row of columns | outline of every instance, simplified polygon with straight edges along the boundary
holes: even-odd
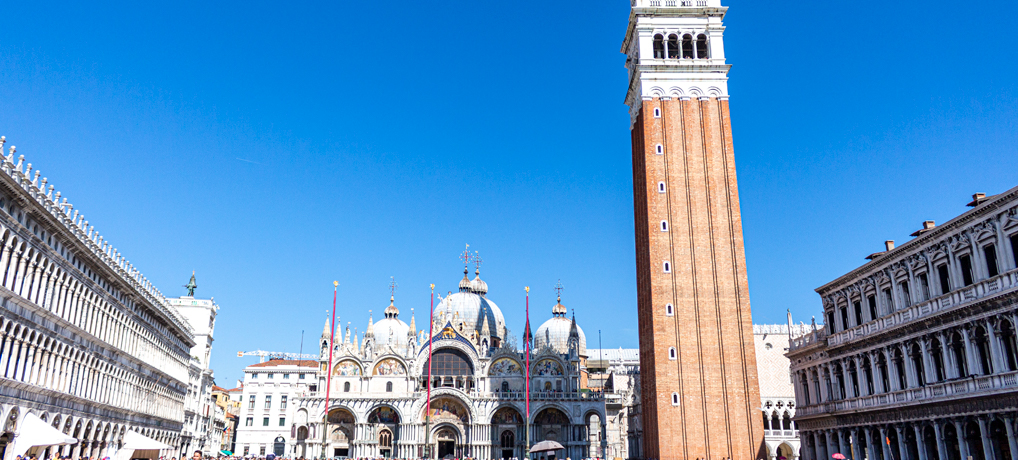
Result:
[[[847,399],[919,387],[932,382],[968,377],[960,374],[963,368],[968,375],[1006,372],[1015,368],[1015,351],[1018,347],[1014,324],[1018,324],[1018,313],[1012,312],[995,319],[984,319],[967,324],[961,327],[941,330],[917,339],[893,344],[858,354],[837,359],[796,371],[796,400],[799,407],[841,399]],[[977,328],[982,328],[986,335],[986,352],[990,355],[985,357],[991,369],[983,369],[982,349],[978,348],[972,335]],[[912,344],[918,345],[920,352],[919,362],[914,358]],[[1007,327],[1010,332],[1008,337],[1000,337],[1001,327]],[[939,354],[934,356],[933,343],[934,337],[939,345]],[[853,366],[856,371],[854,379],[850,372]],[[944,379],[937,375],[938,366]],[[885,389],[884,376],[889,387]],[[900,385],[903,377],[905,381],[905,386]],[[842,384],[836,384],[839,376]],[[842,385],[845,393],[840,392]]]
[[[832,454],[839,453],[852,460],[967,460],[993,460],[1018,459],[1018,442],[1015,438],[1016,431],[1014,414],[1001,417],[988,416],[971,419],[950,419],[916,423],[905,423],[873,427],[859,427],[814,431],[800,431],[802,457],[806,460],[823,460],[832,458]],[[1000,429],[1002,424],[1005,430],[997,434],[990,431],[994,428]]]
[[[140,377],[124,369],[117,369],[82,351],[48,339],[48,335],[17,323],[0,319],[0,375],[6,378],[34,385],[92,401],[171,420],[178,417],[183,404],[184,394],[171,394],[167,388],[149,381],[139,384]]]

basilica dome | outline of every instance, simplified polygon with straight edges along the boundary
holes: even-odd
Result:
[[[474,280],[469,280],[464,270],[464,276],[459,285],[459,292],[453,293],[444,298],[435,308],[434,315],[441,326],[448,322],[459,331],[459,323],[463,324],[463,335],[469,337],[472,332],[481,333],[486,319],[489,327],[488,334],[499,339],[504,339],[505,322],[503,314],[497,305],[485,296],[487,292],[487,284],[479,278],[479,272]]]
[[[559,302],[553,307],[553,317],[549,319],[539,327],[534,335],[534,341],[535,349],[540,349],[546,345],[550,346],[554,350],[558,353],[565,354],[569,353],[568,341],[571,329],[574,325],[574,321],[565,317],[566,309],[561,303],[559,298]],[[586,356],[586,343],[585,334],[579,326],[575,325],[579,339],[579,356]]]
[[[390,305],[385,310],[385,318],[371,325],[375,339],[376,345],[381,346],[391,345],[395,350],[401,350],[406,346],[408,335],[410,332],[410,326],[398,319],[399,310],[394,305],[394,299],[390,298]]]

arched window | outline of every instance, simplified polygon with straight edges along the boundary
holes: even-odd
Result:
[[[678,59],[678,39],[677,35],[673,34],[669,36],[667,44],[667,53],[669,59]]]
[[[682,38],[682,59],[693,59],[693,37],[689,34],[685,34]]]
[[[662,222],[661,220],[661,231],[666,232],[668,231],[668,226],[667,221],[663,220]]]
[[[391,448],[392,444],[392,433],[388,430],[382,430],[379,435],[379,446],[385,448]]]
[[[934,370],[934,378],[938,381],[942,381],[946,379],[943,357],[943,348],[939,339],[935,337],[931,339],[930,346],[930,352],[932,359],[932,363]]]
[[[698,34],[696,42],[696,55],[698,59],[705,59],[709,58],[707,43],[707,37],[703,34]]]
[[[907,388],[906,374],[905,372],[904,359],[900,350],[895,348],[893,356],[893,364],[895,371],[898,376],[898,390]]]
[[[670,360],[674,360],[677,359],[676,349],[674,347],[670,347],[668,352],[669,354],[669,358]]]
[[[391,382],[386,382],[386,392],[392,392],[393,390],[393,383]]]
[[[657,33],[654,38],[654,42],[653,46],[655,59],[664,59],[665,55],[664,47],[663,36]]]
[[[504,449],[513,449],[515,445],[515,437],[513,431],[507,430],[501,433],[501,447]]]
[[[950,343],[951,350],[956,364],[957,377],[968,377],[967,360],[964,343],[961,333],[956,331],[952,335]]]
[[[783,413],[782,422],[782,429],[785,430],[791,430],[792,428],[792,421],[789,413],[787,411]]]
[[[656,147],[656,154],[663,154],[663,147],[661,144],[657,144]]]
[[[989,344],[985,330],[980,326],[975,329],[973,334],[977,353],[977,363],[981,369],[979,369],[980,373],[984,375],[992,373],[992,367],[990,361]]]
[[[665,305],[667,306],[665,307],[667,316],[673,316],[674,314],[674,308],[672,304],[670,303]]]
[[[675,406],[679,405],[679,397],[677,393],[672,393],[672,405]]]
[[[501,385],[501,388],[503,392],[508,392],[509,390],[509,384],[507,381],[503,381]]]
[[[661,112],[660,108],[654,108],[654,118],[661,118]]]
[[[344,392],[349,392],[350,390],[350,382],[344,382]]]
[[[664,273],[670,273],[670,263],[666,261],[666,262],[663,263],[663,269]]]
[[[1014,328],[1011,322],[1005,320],[1001,322],[1001,330],[1000,335],[1003,346],[1004,357],[1007,369],[1011,371],[1018,370],[1018,342],[1016,342],[1016,337]]]
[[[432,374],[440,376],[469,376],[473,375],[473,369],[468,359],[463,353],[453,349],[443,349],[435,352],[433,356]],[[428,364],[426,361],[423,368],[428,369]]]
[[[664,183],[663,181],[658,183],[658,192],[661,193],[665,193],[666,189],[665,181]]]

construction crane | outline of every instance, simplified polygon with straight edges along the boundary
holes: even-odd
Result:
[[[320,356],[312,354],[289,353],[281,352],[275,352],[259,350],[245,352],[241,351],[237,352],[237,356],[240,358],[247,356],[258,356],[260,359],[260,363],[265,362],[266,358],[273,359],[302,360],[318,360]]]

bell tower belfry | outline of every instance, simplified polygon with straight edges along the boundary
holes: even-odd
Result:
[[[718,0],[631,0],[632,8],[623,48],[630,77],[626,103],[630,107],[633,160],[643,431],[643,459],[762,459],[763,429],[758,409],[760,402],[729,110],[727,76],[730,65],[725,62],[722,21],[727,10]]]

